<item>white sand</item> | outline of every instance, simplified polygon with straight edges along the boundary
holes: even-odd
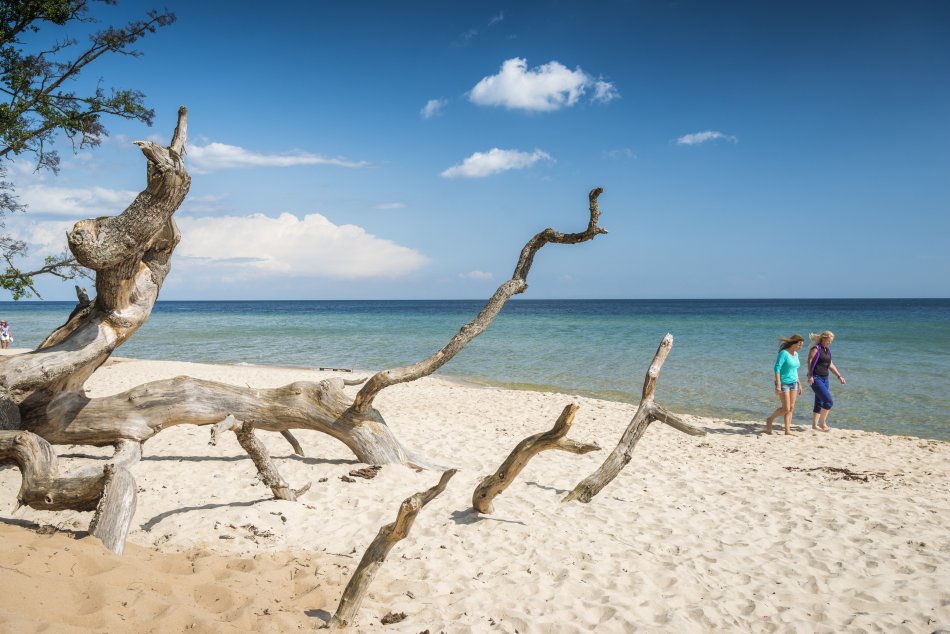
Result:
[[[843,430],[820,434],[800,426],[797,437],[760,435],[761,423],[693,418],[710,433],[704,438],[689,437],[659,424],[651,425],[622,474],[589,504],[560,502],[564,495],[603,461],[636,410],[633,406],[567,395],[481,388],[431,378],[385,390],[375,403],[402,442],[435,462],[460,469],[443,494],[422,510],[409,537],[394,547],[359,612],[359,631],[428,632],[707,632],[711,631],[930,632],[950,627],[950,443]],[[295,431],[308,456],[300,459],[277,433],[261,433],[290,486],[314,485],[297,503],[274,500],[231,433],[210,447],[208,428],[170,427],[145,444],[145,458],[132,469],[140,490],[126,554],[117,558],[85,534],[92,513],[21,510],[11,515],[21,476],[14,465],[0,470],[0,498],[8,503],[0,517],[0,631],[280,632],[317,627],[335,611],[342,590],[378,527],[393,520],[401,500],[438,482],[439,474],[386,465],[375,479],[345,483],[339,478],[360,466],[342,444],[317,432]],[[334,374],[280,368],[115,360],[94,375],[88,385],[91,397],[116,393],[143,382],[182,374],[263,388]],[[582,456],[552,451],[537,455],[510,488],[495,500],[495,514],[477,517],[470,508],[473,489],[526,436],[549,429],[565,404],[581,405],[570,438],[600,444],[605,450]],[[57,447],[63,470],[102,460],[108,449]],[[872,474],[865,481],[843,479],[825,466]],[[407,614],[405,620],[385,627],[379,620],[389,612]],[[36,531],[47,524],[68,532],[48,535]]]

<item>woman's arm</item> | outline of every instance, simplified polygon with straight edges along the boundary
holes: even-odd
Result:
[[[830,362],[829,368],[837,377],[842,385],[847,384],[844,378],[838,370],[833,362]]]
[[[807,363],[807,380],[810,386],[813,382],[812,369],[813,365],[813,361],[818,352],[817,346],[813,346],[809,351]]]

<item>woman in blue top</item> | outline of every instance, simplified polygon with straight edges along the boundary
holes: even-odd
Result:
[[[782,343],[774,367],[775,391],[782,405],[766,418],[766,433],[771,435],[773,422],[780,414],[784,416],[784,429],[785,435],[792,435],[790,428],[794,408],[797,396],[802,394],[802,387],[798,377],[798,369],[801,364],[797,353],[802,349],[804,340],[800,334],[794,334],[788,338],[778,338]]]

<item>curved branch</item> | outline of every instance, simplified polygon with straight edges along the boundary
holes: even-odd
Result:
[[[601,449],[597,444],[584,444],[565,438],[570,429],[579,406],[573,403],[566,406],[550,431],[531,436],[521,441],[513,450],[494,474],[483,479],[473,493],[473,507],[480,513],[488,514],[493,511],[492,502],[495,497],[503,492],[514,480],[534,456],[543,451],[550,449],[556,449],[577,454],[583,454]]]
[[[176,149],[185,143],[187,111],[183,106],[179,111],[174,144],[172,148],[163,148],[151,142],[136,142],[147,159],[147,185],[126,210],[116,216],[79,221],[68,235],[69,247],[78,262],[96,272],[96,298],[90,309],[78,312],[44,341],[42,348],[32,352],[7,358],[0,363],[0,395],[32,407],[49,401],[59,392],[80,390],[86,379],[130,336],[147,320],[169,268],[169,259],[180,238],[172,216],[188,193],[190,178]]]
[[[369,464],[412,464],[426,468],[434,467],[405,449],[378,414],[357,424],[343,415],[352,402],[343,390],[343,381],[338,378],[324,380],[318,383],[301,381],[277,388],[256,389],[181,376],[175,378],[142,384],[123,393],[91,399],[79,392],[63,392],[49,402],[34,408],[23,408],[20,426],[55,444],[110,446],[120,439],[142,443],[169,426],[185,424],[214,426],[217,432],[228,430],[239,431],[231,423],[219,424],[224,420],[239,420],[263,431],[283,432],[293,429],[307,429],[323,432],[344,443],[361,462]]]
[[[428,358],[413,365],[381,371],[370,378],[356,396],[350,414],[355,418],[366,415],[371,409],[373,400],[380,391],[395,384],[412,381],[430,375],[450,360],[473,339],[485,331],[511,297],[527,289],[526,280],[536,254],[546,243],[574,244],[590,240],[600,234],[606,234],[607,230],[599,227],[600,210],[597,200],[603,189],[595,188],[589,194],[589,223],[587,229],[580,233],[564,234],[549,228],[535,235],[523,248],[511,279],[501,284],[474,320],[464,325],[454,337],[440,350]]]

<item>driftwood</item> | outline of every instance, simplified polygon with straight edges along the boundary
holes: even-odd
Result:
[[[274,389],[255,389],[183,377],[143,384],[121,394],[98,398],[86,397],[84,383],[148,319],[170,267],[171,256],[181,237],[173,217],[188,192],[191,180],[183,160],[187,136],[187,110],[181,107],[171,143],[167,148],[150,141],[136,141],[146,159],[146,187],[121,214],[79,221],[67,235],[69,248],[80,264],[94,272],[96,296],[91,300],[78,290],[79,304],[64,324],[49,335],[34,352],[0,358],[0,430],[33,432],[51,445],[138,446],[169,426],[184,424],[217,426],[233,430],[277,498],[294,500],[299,493],[289,487],[255,435],[255,430],[279,432],[300,456],[304,451],[290,430],[306,429],[324,432],[345,444],[360,462],[376,465],[395,463],[424,467],[435,467],[400,444],[372,402],[385,387],[421,378],[436,371],[490,325],[509,299],[527,289],[527,277],[538,250],[548,243],[577,244],[607,232],[599,224],[598,188],[589,193],[589,223],[583,232],[566,234],[548,228],[531,238],[522,250],[511,279],[500,285],[480,313],[435,354],[413,365],[381,371],[366,380],[331,379],[318,382],[298,382]],[[92,528],[98,533],[115,531],[108,508],[124,504],[130,517],[135,498],[131,476],[116,463],[108,472],[94,474],[92,484],[84,480],[69,506],[69,489],[57,491],[59,508],[104,509]],[[345,386],[362,385],[355,397],[345,394]],[[43,509],[42,501],[30,500],[29,505]]]
[[[355,619],[366,593],[376,574],[393,546],[407,536],[420,510],[445,489],[449,480],[455,475],[456,469],[444,471],[438,484],[426,491],[417,493],[404,500],[400,506],[395,522],[382,526],[375,539],[371,542],[344,591],[336,612],[326,625],[331,628],[344,628],[355,624]]]
[[[153,143],[137,142],[148,160],[148,186],[122,215],[79,222],[69,234],[69,245],[79,262],[95,271],[97,298],[81,307],[34,352],[0,359],[0,429],[22,429],[34,432],[52,444],[111,445],[123,439],[141,443],[167,427],[180,424],[213,425],[230,415],[260,430],[281,432],[298,455],[304,452],[289,430],[308,429],[323,432],[343,442],[361,463],[373,464],[396,463],[424,467],[434,466],[401,445],[372,403],[381,390],[395,384],[415,380],[435,372],[490,325],[507,301],[527,288],[527,277],[537,251],[547,243],[577,244],[607,232],[599,226],[598,187],[589,194],[589,222],[585,231],[565,234],[548,228],[534,236],[522,250],[511,279],[498,288],[481,312],[433,356],[410,366],[385,370],[369,378],[353,399],[343,391],[346,385],[357,385],[365,381],[333,379],[317,382],[300,382],[273,389],[253,389],[184,377],[144,384],[122,394],[92,399],[84,394],[83,382],[147,319],[169,267],[170,255],[180,239],[172,215],[186,195],[191,180],[181,159],[186,137],[186,113],[182,108],[172,145],[165,149]]]
[[[20,467],[22,481],[16,504],[43,510],[66,510],[95,511],[89,530],[91,534],[99,538],[108,549],[120,555],[123,551],[125,541],[136,506],[136,484],[128,468],[142,456],[138,443],[120,443],[111,462],[99,469],[93,468],[71,475],[60,475],[57,458],[50,444],[42,438],[30,432],[0,431],[0,462],[13,461]]]
[[[561,501],[565,502],[575,500],[587,503],[609,483],[613,480],[631,459],[634,448],[650,424],[655,421],[662,422],[682,432],[696,436],[704,436],[705,431],[686,422],[680,417],[666,410],[654,401],[654,395],[659,374],[673,344],[672,334],[667,334],[661,342],[645,377],[641,401],[636,413],[624,432],[617,446],[604,462],[595,472],[583,480]]]
[[[545,450],[554,449],[582,454],[601,449],[598,445],[581,443],[565,438],[570,429],[579,406],[573,403],[566,406],[550,431],[531,436],[521,441],[513,450],[495,473],[483,479],[473,493],[472,504],[477,512],[487,514],[493,511],[492,500],[508,487],[520,473],[532,457]]]

